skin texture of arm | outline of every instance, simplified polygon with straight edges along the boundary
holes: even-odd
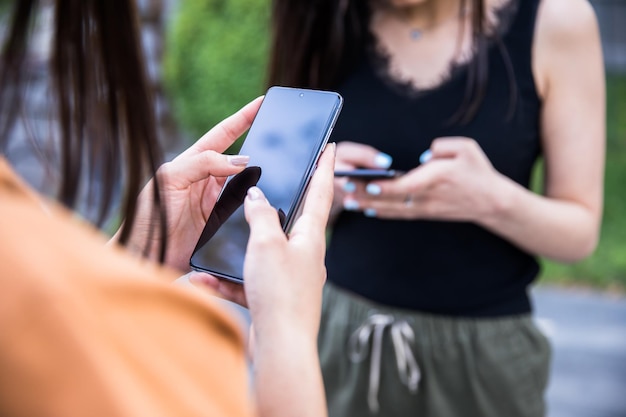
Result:
[[[431,146],[432,156],[430,161],[396,180],[372,182],[378,189],[369,195],[361,185],[354,192],[344,196],[344,201],[355,200],[360,210],[372,209],[379,218],[429,219],[473,221],[510,241],[530,253],[564,262],[578,261],[592,253],[598,243],[602,212],[605,145],[605,79],[598,26],[591,6],[584,0],[545,0],[540,4],[533,48],[533,69],[538,91],[542,99],[541,130],[545,164],[544,195],[535,194],[495,171],[476,142],[469,138],[437,138]],[[404,199],[410,195],[414,204],[407,206]]]

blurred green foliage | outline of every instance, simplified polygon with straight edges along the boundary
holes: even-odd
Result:
[[[542,261],[544,269],[542,279],[547,281],[570,284],[592,285],[596,287],[607,289],[626,290],[626,135],[626,76],[618,76],[614,75],[607,78],[607,154],[606,161],[603,223],[599,245],[593,255],[580,262],[566,265],[548,261]],[[536,174],[540,174],[542,168],[539,164]],[[535,189],[540,190],[540,184],[536,183]],[[534,177],[539,179],[540,175]]]
[[[609,148],[609,153],[615,149],[613,147],[622,148],[626,147],[626,74],[621,76],[615,75],[609,75],[607,78],[607,137]]]
[[[268,55],[269,1],[247,0],[181,0],[167,27],[163,68],[163,74],[166,91],[174,110],[174,116],[187,135],[195,139],[199,137],[219,122],[256,97],[264,93],[266,64]]]
[[[11,10],[13,10],[9,7],[13,2],[13,0],[0,0],[0,23],[4,25],[6,24],[5,21],[5,14]]]

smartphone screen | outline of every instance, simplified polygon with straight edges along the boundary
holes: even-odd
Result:
[[[237,282],[243,282],[243,265],[249,234],[249,227],[244,216],[243,202],[249,187],[256,185],[263,191],[270,204],[277,209],[283,229],[288,232],[298,215],[303,198],[319,157],[329,138],[343,103],[342,97],[334,92],[283,87],[270,87],[238,153],[250,156],[250,162],[244,171],[228,178],[192,255],[190,264],[193,269],[210,273],[215,276]]]

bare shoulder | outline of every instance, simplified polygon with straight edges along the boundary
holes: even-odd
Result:
[[[577,42],[585,39],[597,37],[598,28],[597,19],[594,9],[588,0],[541,0],[538,11],[536,27],[536,33],[537,41],[542,41],[557,46],[563,43],[572,44],[573,41]]]
[[[602,56],[599,28],[595,12],[589,0],[541,0],[538,11],[533,44],[533,71],[539,95],[545,99],[551,84],[563,76],[564,71],[580,72],[584,71],[580,66],[585,60],[601,66]]]

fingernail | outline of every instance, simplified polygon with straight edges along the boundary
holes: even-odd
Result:
[[[390,155],[383,153],[379,153],[375,158],[374,162],[376,166],[380,167],[381,168],[388,168],[391,166],[392,162],[392,158]]]
[[[432,157],[432,151],[429,149],[428,149],[422,153],[419,158],[419,162],[422,164],[423,164],[429,161]]]
[[[252,200],[260,200],[264,198],[264,196],[260,189],[254,186],[249,188],[247,192],[247,196]]]
[[[363,214],[367,217],[376,217],[377,213],[375,209],[371,208],[370,208],[363,210]]]
[[[380,195],[381,191],[381,189],[379,185],[369,183],[366,187],[366,192],[371,195]]]
[[[348,200],[344,202],[344,209],[348,211],[355,211],[359,209],[359,203],[355,200]]]
[[[355,191],[356,189],[356,185],[352,182],[346,182],[343,186],[343,190],[350,193]]]
[[[233,165],[238,166],[245,166],[249,163],[250,157],[246,155],[230,155],[228,158],[229,162]]]

